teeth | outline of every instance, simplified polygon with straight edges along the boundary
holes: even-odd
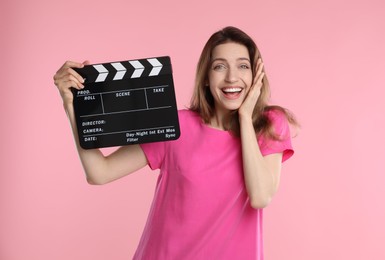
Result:
[[[239,92],[243,89],[239,88],[225,88],[221,90],[224,91],[222,92],[229,93]]]

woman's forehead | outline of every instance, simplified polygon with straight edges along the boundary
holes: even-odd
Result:
[[[232,42],[229,42],[218,45],[213,49],[211,57],[211,61],[218,60],[243,60],[245,59],[250,60],[248,49],[243,45],[238,43]]]

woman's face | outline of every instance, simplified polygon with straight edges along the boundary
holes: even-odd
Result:
[[[223,115],[232,110],[237,110],[241,105],[247,94],[252,82],[252,69],[248,49],[243,45],[238,43],[230,42],[228,43],[220,44],[213,49],[212,54],[211,66],[209,68],[208,78],[209,87],[215,103],[215,110],[217,114],[219,113]]]

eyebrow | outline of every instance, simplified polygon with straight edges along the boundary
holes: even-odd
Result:
[[[248,58],[244,57],[241,57],[236,59],[238,60],[236,61],[248,61],[250,64],[251,62]],[[228,61],[224,58],[216,58],[212,60],[211,63],[214,63],[216,61],[226,61],[226,62]]]

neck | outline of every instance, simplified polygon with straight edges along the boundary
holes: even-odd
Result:
[[[217,129],[225,130],[224,123],[227,117],[230,115],[229,112],[219,111],[217,109],[214,115],[211,119],[210,122],[210,126]]]

